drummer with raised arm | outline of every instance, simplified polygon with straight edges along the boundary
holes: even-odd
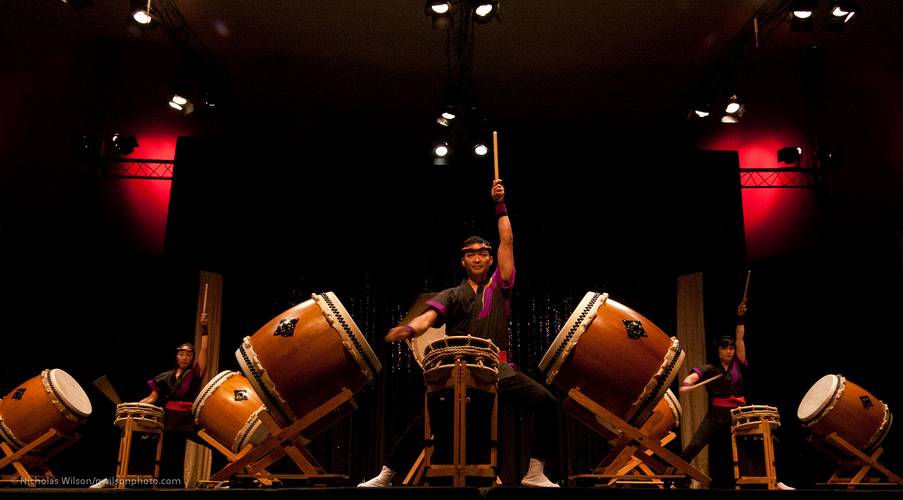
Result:
[[[558,410],[556,400],[550,392],[531,378],[515,369],[508,354],[508,322],[511,312],[511,301],[515,276],[512,230],[505,203],[505,190],[500,179],[496,178],[492,183],[491,192],[497,218],[499,246],[494,260],[492,243],[482,237],[474,236],[467,238],[460,247],[460,264],[466,272],[466,277],[459,286],[442,291],[426,302],[429,309],[406,324],[391,328],[385,341],[393,342],[419,336],[432,327],[446,326],[446,334],[450,336],[475,336],[489,339],[499,347],[499,403],[518,407],[533,416],[532,451],[528,470],[520,483],[525,486],[550,487],[558,486],[547,478],[544,472],[545,460],[555,453]],[[415,420],[395,446],[389,459],[378,475],[358,486],[364,487],[389,487],[395,472],[408,469],[423,448],[423,416]]]
[[[201,338],[201,346],[196,355],[193,343],[181,343],[176,349],[176,367],[158,375],[147,381],[152,392],[139,402],[154,404],[164,409],[164,449],[161,464],[161,479],[181,479],[186,442],[195,432],[194,418],[192,414],[192,406],[200,390],[206,367],[208,344],[208,319],[205,311],[200,316]]]

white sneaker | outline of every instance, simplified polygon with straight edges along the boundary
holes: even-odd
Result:
[[[544,474],[544,466],[543,462],[537,459],[531,458],[529,463],[529,467],[527,472],[521,481],[521,485],[529,487],[559,487],[559,485],[550,481]]]
[[[789,486],[782,482],[777,482],[776,485],[778,489],[783,490],[796,490],[796,488]]]
[[[92,485],[88,488],[95,489],[110,488],[114,486],[109,479],[110,478],[105,478]]]
[[[367,481],[358,484],[357,487],[388,487],[392,486],[392,480],[395,474],[396,473],[384,465],[379,474],[371,479]]]

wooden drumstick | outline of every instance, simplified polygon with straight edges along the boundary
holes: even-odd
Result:
[[[722,374],[715,376],[710,378],[704,381],[688,386],[683,386],[679,388],[680,392],[685,392],[701,387],[718,379],[724,375]]]
[[[114,404],[117,405],[123,403],[120,397],[113,387],[106,375],[103,375],[91,383]]]
[[[748,288],[751,274],[751,270],[749,270],[748,269],[745,283],[744,290],[742,298],[741,303],[746,303],[748,294]]]
[[[493,146],[494,168],[494,180],[498,180],[499,178],[498,148],[498,136],[497,131],[493,131],[492,135],[493,139]]]
[[[202,314],[205,315],[206,313],[207,300],[208,292],[208,285],[209,284],[205,283],[202,310]]]

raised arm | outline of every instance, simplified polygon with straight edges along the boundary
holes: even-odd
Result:
[[[742,364],[746,365],[747,361],[745,343],[744,339],[745,333],[744,317],[747,310],[746,302],[742,301],[739,305],[737,311],[737,324],[735,334],[735,354],[737,358]]]
[[[497,264],[500,275],[505,282],[510,281],[514,274],[513,235],[511,224],[509,219],[504,201],[505,191],[500,179],[493,180],[491,193],[492,197],[495,202],[495,208],[498,219],[499,246],[497,254]]]
[[[208,318],[206,313],[201,313],[200,324],[202,332],[200,348],[196,358],[194,368],[197,375],[204,375],[206,372],[206,366],[208,351]]]
[[[438,313],[433,309],[428,309],[426,312],[416,317],[406,325],[400,325],[390,329],[385,338],[385,342],[393,342],[415,337],[421,335],[433,325],[438,317]]]

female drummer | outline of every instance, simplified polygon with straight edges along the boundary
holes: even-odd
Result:
[[[200,349],[196,356],[193,344],[185,342],[176,348],[176,367],[156,376],[147,382],[151,389],[151,393],[139,402],[154,404],[164,409],[164,449],[161,461],[161,477],[169,482],[174,479],[181,481],[186,441],[196,432],[192,412],[192,405],[198,395],[205,372],[208,346],[208,319],[206,313],[201,313],[200,324],[202,333]]]
[[[429,309],[408,324],[391,328],[385,341],[392,342],[418,336],[432,327],[446,326],[448,336],[476,336],[492,340],[500,349],[500,377],[498,389],[500,403],[521,407],[533,416],[533,447],[528,470],[520,483],[526,486],[558,487],[544,475],[544,460],[551,456],[555,449],[558,411],[556,400],[551,393],[531,378],[514,369],[507,361],[508,323],[515,273],[513,250],[513,233],[504,201],[505,191],[501,182],[498,178],[492,183],[491,195],[495,203],[500,244],[497,253],[498,262],[494,272],[489,273],[494,262],[489,241],[477,236],[468,238],[462,245],[460,263],[468,276],[459,286],[442,291],[427,302]],[[419,416],[407,430],[393,450],[390,458],[377,476],[357,486],[363,487],[389,487],[395,472],[411,466],[423,448],[423,417]]]
[[[731,425],[731,409],[746,405],[743,389],[742,369],[747,366],[744,319],[747,309],[745,300],[737,307],[737,322],[735,336],[723,336],[717,342],[719,362],[692,369],[690,374],[683,380],[680,391],[684,392],[693,388],[698,382],[706,383],[709,401],[709,410],[697,429],[690,443],[680,456],[689,463],[701,449],[711,442],[709,463],[713,478],[713,483],[717,485],[723,481],[729,483],[733,474],[729,467],[732,462],[730,439]]]

